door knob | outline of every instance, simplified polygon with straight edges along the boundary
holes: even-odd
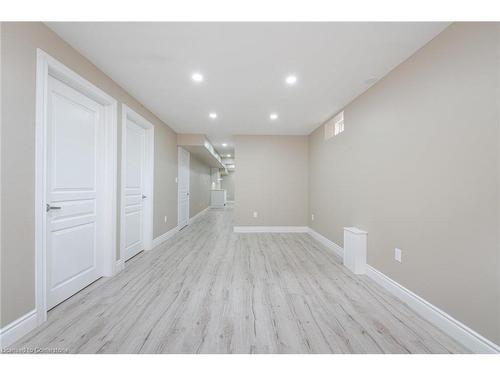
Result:
[[[58,210],[62,208],[59,206],[51,206],[50,204],[46,204],[46,212],[49,212],[51,210]]]
[[[143,194],[142,197],[142,199],[144,199],[148,197]]]

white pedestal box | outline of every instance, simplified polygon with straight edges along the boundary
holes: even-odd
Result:
[[[343,265],[356,274],[364,274],[366,269],[367,236],[367,232],[354,227],[344,227],[344,250]]]

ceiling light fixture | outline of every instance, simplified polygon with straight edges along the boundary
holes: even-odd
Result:
[[[286,83],[291,86],[296,84],[297,80],[297,77],[294,75],[290,75],[286,77]]]
[[[227,154],[227,157],[230,158],[231,156],[231,154]]]
[[[275,120],[278,119],[278,114],[276,113],[271,113],[269,117],[271,120]]]
[[[222,147],[227,147],[227,143],[222,143]]]
[[[217,118],[217,114],[215,112],[211,112],[209,115],[209,116],[211,119],[215,119]]]
[[[196,72],[194,73],[193,73],[191,77],[194,82],[202,82],[204,79],[203,75],[201,73],[197,72]]]

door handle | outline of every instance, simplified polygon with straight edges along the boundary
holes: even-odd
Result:
[[[46,204],[46,212],[49,212],[51,210],[58,210],[62,208],[59,206],[51,206],[50,204]]]
[[[143,194],[142,197],[142,199],[144,199],[148,197]]]

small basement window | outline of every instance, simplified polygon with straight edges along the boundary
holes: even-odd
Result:
[[[329,120],[324,126],[324,140],[327,140],[333,137],[334,135],[334,125],[333,121]]]
[[[338,135],[344,131],[344,121],[343,110],[327,122],[324,126],[324,139],[327,140],[333,137]]]
[[[333,118],[334,126],[334,134],[335,136],[338,135],[344,131],[344,120],[343,111],[342,111]]]

